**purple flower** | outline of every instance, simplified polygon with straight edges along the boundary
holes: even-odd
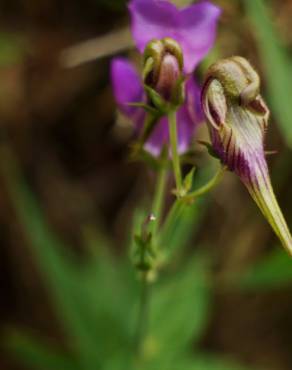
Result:
[[[185,84],[180,84],[181,89],[177,87],[178,81],[182,81],[185,74],[190,74],[213,45],[215,37],[217,22],[220,12],[219,8],[207,1],[202,1],[196,4],[180,9],[169,2],[164,0],[131,0],[129,6],[132,22],[132,33],[138,49],[144,56],[144,69],[148,72],[144,74],[147,96],[142,81],[131,64],[124,59],[119,58],[112,60],[111,71],[111,76],[114,94],[120,110],[133,121],[137,130],[141,132],[145,123],[146,113],[143,108],[130,106],[129,103],[149,103],[151,99],[150,87],[167,102],[172,103],[177,106],[181,104],[184,88],[186,98],[184,104],[177,110],[178,151],[182,153],[186,151],[192,139],[195,129],[202,118],[200,103],[200,90],[193,78],[188,78]],[[168,143],[169,139],[168,121],[166,117],[162,117],[155,125],[144,146],[145,149],[155,156],[159,155],[163,146]]]
[[[115,99],[121,111],[134,122],[135,126],[138,130],[142,130],[146,115],[144,108],[130,106],[129,103],[139,103],[146,100],[146,96],[144,92],[142,81],[133,65],[124,58],[116,58],[112,61],[111,68],[111,77]],[[185,102],[178,110],[177,114],[178,128],[178,149],[180,153],[185,152],[188,148],[193,137],[194,131],[202,119],[202,113],[200,105],[200,89],[193,78],[189,78],[186,83],[186,97]],[[168,122],[165,116],[157,122],[144,147],[149,152],[155,156],[159,155],[164,145],[168,143],[169,139]]]
[[[250,64],[243,57],[231,57],[217,62],[209,68],[203,90],[202,100],[203,108],[207,118],[214,150],[221,160],[229,169],[237,174],[264,215],[288,252],[292,255],[292,240],[291,235],[275,196],[272,187],[264,151],[264,137],[268,123],[269,111],[260,94],[260,78]]]
[[[221,10],[216,6],[207,1],[202,1],[190,6],[180,9],[169,2],[164,0],[131,0],[129,6],[132,22],[132,33],[138,50],[142,53],[149,42],[154,39],[162,39],[166,37],[172,38],[178,42],[182,48],[184,59],[184,69],[185,73],[191,73],[213,45],[215,39],[217,22]]]

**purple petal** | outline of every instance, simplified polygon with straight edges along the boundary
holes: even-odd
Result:
[[[177,115],[178,146],[178,150],[181,155],[188,150],[195,133],[196,128],[202,120],[202,113],[200,105],[200,89],[193,78],[190,78],[186,84],[186,103],[178,110]],[[153,131],[153,132],[145,145],[145,149],[155,156],[159,155],[164,145],[169,143],[169,137],[168,122],[167,118],[162,118],[157,124]]]
[[[191,119],[188,111],[186,106],[184,105],[177,111],[177,121],[178,143],[178,150],[181,155],[188,150],[192,139],[196,125],[194,123]],[[169,143],[169,139],[168,118],[162,118],[157,124],[153,131],[153,132],[144,147],[150,153],[155,156],[159,156],[163,146]]]
[[[217,22],[221,12],[220,8],[207,1],[203,1],[183,9],[180,11],[181,23],[179,29],[179,39],[176,41],[180,41],[184,55],[185,71],[188,73],[194,70],[194,69],[210,50],[214,43],[216,34]]]
[[[194,77],[190,77],[186,82],[186,103],[190,117],[194,124],[196,125],[203,121],[204,117],[201,104],[201,89],[197,83]]]
[[[130,118],[134,118],[135,115],[139,114],[142,108],[133,107],[129,106],[128,103],[139,102],[143,101],[144,93],[142,83],[140,78],[137,72],[134,67],[127,59],[121,58],[114,58],[111,63],[111,80],[115,99],[120,109],[124,114]]]
[[[220,14],[220,9],[208,1],[204,1],[182,9],[179,9],[169,2],[164,0],[132,0],[129,5],[132,21],[132,32],[136,45],[140,52],[143,52],[146,44],[154,38],[159,39],[166,37],[170,37],[179,42],[182,48],[184,56],[185,72],[190,73],[207,53],[214,43],[217,21]]]
[[[179,26],[178,12],[177,8],[172,4],[167,1],[159,0],[132,0],[129,4],[129,9],[131,14],[132,26],[132,33],[137,47],[141,54],[144,50],[147,43],[153,39],[161,39],[167,36],[173,37],[175,32],[174,28]]]
[[[169,139],[168,125],[168,121],[165,117],[161,119],[157,123],[153,131],[148,140],[144,146],[144,149],[150,153],[154,156],[159,156],[164,145],[168,143]]]
[[[248,62],[243,57],[232,57],[221,61],[210,67],[204,86],[202,98],[203,108],[206,115],[213,147],[223,163],[232,171],[236,173],[247,188],[249,192],[287,251],[292,255],[292,237],[277,201],[273,191],[264,151],[264,140],[269,118],[269,110],[259,94],[259,79],[256,72]],[[232,86],[233,91],[237,91],[237,95],[228,94],[228,86]],[[250,80],[250,76],[256,77]],[[244,95],[247,90],[248,94]]]
[[[184,105],[178,110],[177,115],[177,121],[178,143],[178,150],[180,154],[186,152],[189,148],[194,135],[195,129],[197,125],[197,123],[193,122],[189,113],[188,109],[186,105]]]

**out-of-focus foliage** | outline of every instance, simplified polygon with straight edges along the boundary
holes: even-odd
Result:
[[[28,52],[28,44],[26,40],[18,35],[14,35],[9,33],[0,33],[0,67],[8,66],[12,65],[21,61],[25,53]]]
[[[250,267],[248,269],[240,278],[240,286],[244,289],[253,289],[262,291],[263,290],[265,291],[269,289],[279,288],[283,288],[285,286],[292,286],[292,262],[290,257],[284,252],[279,248],[274,252],[265,257],[257,263]]]
[[[268,98],[271,108],[272,118],[276,120],[280,126],[284,140],[292,147],[292,107],[291,103],[292,83],[292,60],[287,51],[281,43],[281,38],[272,21],[271,9],[267,6],[268,2],[261,0],[243,2],[252,25],[257,37],[257,46],[259,51],[262,64],[266,75]],[[292,277],[292,262],[288,255],[278,248],[275,252],[273,252],[249,268],[240,279],[240,285],[245,289],[265,290],[291,285]],[[287,172],[287,168],[280,168],[281,172],[277,178],[279,183]],[[282,162],[290,164],[290,158],[285,157]]]
[[[35,199],[19,175],[17,165],[9,151],[2,150],[2,172],[7,180],[15,208],[36,256],[41,271],[48,283],[49,290],[54,300],[55,307],[67,335],[71,340],[69,351],[63,353],[55,347],[45,344],[22,333],[13,333],[9,335],[6,345],[18,355],[23,361],[36,369],[91,370],[98,368],[111,370],[126,369],[158,369],[173,370],[180,369],[221,370],[237,369],[236,365],[230,365],[222,359],[199,353],[192,358],[192,344],[200,339],[208,323],[211,306],[212,291],[208,262],[205,257],[195,254],[189,261],[170,273],[162,274],[161,281],[153,284],[149,328],[143,351],[146,360],[136,365],[134,353],[134,329],[137,313],[139,294],[138,283],[127,260],[121,259],[117,261],[105,247],[105,240],[100,240],[91,233],[87,233],[87,240],[90,244],[89,249],[93,252],[89,261],[85,261],[81,266],[70,256],[65,253],[66,248],[49,229],[37,204]],[[189,226],[190,218],[183,218],[179,228],[172,232],[174,240],[179,240],[175,234],[183,229],[186,233],[185,240],[192,232]]]
[[[280,125],[284,138],[291,148],[292,146],[292,107],[291,103],[292,83],[292,61],[289,57],[286,51],[281,44],[279,36],[271,20],[268,7],[265,6],[266,2],[262,0],[255,0],[253,1],[244,1],[247,11],[258,38],[257,46],[259,50],[262,63],[266,73],[268,87],[269,99],[272,109],[272,114]]]

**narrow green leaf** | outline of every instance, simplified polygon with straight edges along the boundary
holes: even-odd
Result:
[[[204,197],[198,199],[192,204],[185,204],[181,201],[177,200],[169,213],[161,231],[158,244],[169,257],[171,255],[179,250],[182,251],[192,237],[194,237],[200,226],[201,221],[205,214],[208,208],[208,200]],[[214,161],[214,163],[201,170],[197,169],[193,181],[193,187],[199,187],[206,183],[214,171],[213,167],[217,161]]]
[[[244,1],[248,14],[253,24],[258,40],[258,46],[262,63],[266,73],[269,99],[272,109],[272,113],[276,120],[279,124],[284,138],[289,146],[292,147],[292,107],[291,103],[292,85],[292,67],[291,60],[288,56],[286,51],[280,42],[280,36],[272,22],[268,7],[268,2],[261,0],[253,0],[251,1]]]
[[[192,355],[192,357],[188,356],[184,357],[177,361],[177,363],[171,367],[165,368],[165,370],[181,370],[179,369],[188,370],[252,370],[248,367],[242,366],[233,360],[213,355],[198,353],[196,353]]]
[[[185,177],[183,181],[183,186],[186,192],[189,192],[191,189],[193,184],[193,180],[194,174],[196,170],[196,167],[193,167]]]
[[[292,286],[292,260],[290,256],[279,248],[273,252],[271,253],[260,261],[249,268],[239,279],[239,285],[244,289],[253,289],[262,291],[268,289],[281,288],[285,286]]]
[[[188,263],[184,266],[182,270],[173,277],[168,276],[161,284],[153,288],[153,295],[151,301],[151,313],[149,327],[149,335],[160,357],[172,357],[177,353],[181,352],[200,338],[204,330],[209,317],[210,291],[206,262],[201,256],[197,255]]]
[[[32,368],[38,370],[82,370],[78,363],[74,358],[60,352],[59,350],[53,349],[47,345],[43,344],[39,340],[31,338],[31,337],[25,334],[19,333],[12,333],[6,336],[5,344],[5,348],[14,353],[18,360]]]
[[[0,159],[0,170],[5,179],[17,214],[33,250],[37,260],[40,270],[46,279],[55,305],[66,330],[69,336],[72,340],[79,356],[79,360],[83,370],[91,370],[93,362],[98,364],[100,359],[97,357],[96,342],[96,333],[94,332],[92,323],[88,321],[86,302],[80,281],[80,276],[77,272],[75,267],[68,255],[70,248],[66,248],[51,231],[45,221],[36,201],[21,177],[18,166],[12,152],[7,148],[1,148]]]

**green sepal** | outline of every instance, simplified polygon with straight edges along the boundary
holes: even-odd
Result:
[[[183,181],[182,188],[179,190],[175,189],[171,192],[176,196],[184,201],[189,192],[192,188],[193,182],[193,177],[196,170],[196,169],[194,166],[185,177]],[[188,201],[187,203],[189,203],[189,198]]]
[[[152,107],[149,105],[143,102],[134,102],[130,103],[127,103],[128,106],[142,108],[147,112],[154,115],[157,115],[157,110],[153,107]]]
[[[185,99],[185,87],[184,89],[185,80],[186,80],[184,76],[181,76],[176,82],[176,84],[174,90],[173,90],[170,104],[172,108],[176,108],[176,109],[184,103]]]
[[[150,100],[157,109],[161,115],[166,115],[170,110],[170,104],[163,99],[159,93],[158,93],[153,89],[147,85],[144,85],[144,88]]]
[[[207,150],[209,154],[210,155],[215,158],[221,161],[221,159],[214,150],[212,145],[209,143],[205,141],[201,140],[199,140],[198,143],[206,147]]]
[[[192,188],[193,184],[193,180],[194,174],[196,170],[196,167],[193,167],[185,177],[183,181],[183,187],[187,194]]]
[[[185,79],[182,75],[176,82],[175,88],[173,90],[172,95],[170,101],[166,101],[159,93],[148,85],[144,85],[144,88],[150,100],[153,104],[155,108],[150,107],[152,112],[161,115],[167,115],[170,111],[175,110],[184,103],[185,99],[185,91],[184,87]],[[142,108],[149,110],[149,106],[145,104]]]
[[[154,220],[146,219],[142,225],[140,234],[134,234],[134,248],[132,254],[132,262],[136,269],[143,272],[154,270],[156,263],[157,257],[156,252],[153,247],[153,237],[152,232],[147,230],[149,222],[155,222]]]

